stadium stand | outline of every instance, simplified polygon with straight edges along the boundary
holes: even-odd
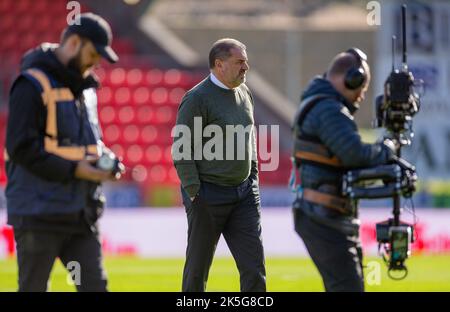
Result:
[[[123,158],[123,162],[128,168],[124,181],[138,183],[145,189],[166,184],[178,190],[179,181],[171,159],[170,147],[172,141],[170,133],[175,121],[178,105],[184,93],[202,79],[207,72],[207,68],[190,70],[178,65],[174,62],[169,66],[159,66],[156,59],[137,53],[132,36],[124,38],[118,34],[113,39],[113,47],[121,57],[121,61],[116,65],[103,64],[101,68],[95,70],[101,84],[99,92],[99,119],[102,125],[105,143],[118,155]],[[0,97],[2,104],[0,108],[0,147],[3,151],[7,114],[7,95],[10,84],[17,72],[21,57],[25,51],[43,42],[58,42],[61,29],[65,28],[67,11],[65,0],[1,0],[0,5],[0,32],[5,35],[0,50],[0,57],[6,65],[0,77],[3,91]],[[290,168],[289,156],[285,153],[280,156],[280,166],[277,171],[261,173],[261,183],[278,185],[286,183]],[[0,158],[0,186],[6,186],[6,177],[4,166],[4,156],[2,151]],[[112,27],[115,34],[117,33],[113,19]],[[86,6],[82,6],[82,12],[89,10]]]

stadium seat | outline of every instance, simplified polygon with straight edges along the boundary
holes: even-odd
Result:
[[[163,87],[160,87],[153,89],[151,93],[151,102],[156,105],[160,105],[165,104],[168,102],[168,96],[169,94],[167,89]]]
[[[147,169],[145,166],[138,164],[139,165],[135,165],[132,169],[131,176],[133,180],[139,183],[141,183],[147,180],[148,174]]]
[[[157,128],[151,125],[147,125],[142,128],[140,136],[140,142],[144,145],[155,142],[158,136],[158,133]]]
[[[168,171],[164,166],[160,165],[156,165],[149,168],[149,174],[148,178],[149,182],[157,183],[161,183],[165,181],[167,179],[168,175]]]
[[[116,90],[114,94],[114,100],[113,102],[118,105],[130,104],[131,96],[131,92],[129,88],[127,87],[121,87],[117,89]]]
[[[154,112],[151,106],[147,105],[137,108],[137,119],[136,117],[137,123],[145,125],[150,124],[153,120],[154,116]]]
[[[155,163],[159,163],[161,160],[163,156],[163,153],[162,148],[156,145],[151,145],[147,147],[145,151],[145,159],[144,159],[146,163],[154,164]]]
[[[0,31],[5,35],[13,31],[13,28],[15,24],[14,17],[11,15],[4,13],[0,13],[2,16],[2,18],[0,20]],[[1,4],[3,2],[1,1],[0,1]]]
[[[176,116],[170,106],[163,106],[156,109],[154,121],[159,124],[175,123],[175,120]]]
[[[113,123],[113,122],[117,122],[117,117],[116,110],[111,106],[104,106],[106,107],[99,108],[100,114],[99,113],[100,120],[100,124],[101,122],[102,126]]]
[[[126,84],[129,86],[134,86],[138,85],[142,82],[143,78],[143,74],[141,69],[135,68],[132,69],[127,71],[126,78]]]
[[[25,35],[26,34],[30,33],[30,29],[31,30],[35,31],[34,25],[36,21],[38,21],[37,17],[30,14],[26,14],[26,15],[21,16],[20,23],[15,23],[14,28],[15,26],[15,31],[19,32]]]
[[[115,143],[120,140],[121,136],[121,131],[119,127],[117,125],[113,124],[106,127],[105,127],[103,132],[105,143],[110,144]]]
[[[2,0],[4,1],[0,1],[0,14],[1,14],[3,18],[3,16],[7,16],[9,12],[13,9],[13,1],[11,0]]]
[[[138,105],[142,105],[148,103],[149,103],[150,97],[150,92],[148,88],[146,87],[138,87],[133,91],[132,102],[133,104]]]
[[[136,125],[132,124],[127,126],[123,129],[123,140],[127,143],[134,143],[138,140],[140,133],[139,129]]]
[[[124,106],[119,109],[118,116],[118,122],[122,124],[129,124],[134,122],[135,118],[135,112],[133,107],[131,106]]]
[[[167,70],[164,74],[164,80],[165,84],[170,85],[177,85],[180,83],[182,76],[181,78],[181,73],[179,70],[175,69],[169,69],[171,70]]]
[[[111,85],[120,86],[124,84],[126,77],[126,72],[123,68],[119,67],[117,68],[115,68],[109,72],[109,79],[108,81]]]
[[[172,105],[176,105],[178,106],[181,102],[182,98],[186,92],[187,91],[183,88],[181,88],[177,87],[170,90],[169,94],[168,103]]]
[[[138,164],[141,162],[144,156],[144,153],[142,147],[138,145],[132,145],[126,149],[126,156],[124,159],[129,165]]]
[[[113,95],[113,89],[109,87],[103,87],[99,89],[97,95],[98,101],[100,105],[106,104],[109,105],[114,104],[112,103]]]
[[[157,69],[152,69],[147,72],[145,80],[146,80],[147,84],[151,85],[152,86],[161,84],[161,83],[163,79],[163,73],[161,70]]]

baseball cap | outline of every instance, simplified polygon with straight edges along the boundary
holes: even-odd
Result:
[[[111,63],[116,63],[119,58],[111,47],[112,39],[112,32],[110,27],[108,23],[101,16],[91,13],[84,13],[80,15],[80,21],[79,25],[75,24],[69,25],[66,30],[69,34],[77,34],[82,37],[89,39],[95,47],[97,52]]]

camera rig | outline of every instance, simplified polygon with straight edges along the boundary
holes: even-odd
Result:
[[[420,109],[420,97],[415,91],[416,82],[407,64],[406,29],[406,5],[402,5],[402,12],[402,53],[402,64],[400,69],[395,69],[395,36],[392,37],[392,70],[384,85],[384,94],[377,97],[375,102],[376,116],[374,127],[384,127],[387,131],[387,138],[394,142],[396,149],[396,155],[389,164],[379,166],[371,168],[348,171],[343,178],[343,195],[353,199],[370,199],[393,198],[393,217],[385,221],[376,224],[376,235],[379,246],[379,250],[388,266],[388,275],[394,279],[403,279],[408,273],[405,263],[411,252],[411,244],[414,240],[414,226],[400,221],[401,210],[400,205],[401,197],[411,198],[414,192],[417,179],[415,167],[401,157],[401,146],[410,145],[414,135],[412,127],[412,118]],[[393,275],[391,271],[400,271],[400,275]]]

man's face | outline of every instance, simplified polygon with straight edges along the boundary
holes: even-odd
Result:
[[[230,50],[231,56],[224,60],[219,60],[217,66],[222,75],[224,84],[231,88],[234,88],[245,82],[246,78],[246,74],[249,69],[248,58],[245,50],[238,48],[233,48]]]
[[[87,40],[82,40],[80,47],[77,54],[70,60],[68,66],[73,69],[79,72],[81,75],[86,76],[89,70],[100,63],[101,57],[97,52],[94,46],[91,41]]]

